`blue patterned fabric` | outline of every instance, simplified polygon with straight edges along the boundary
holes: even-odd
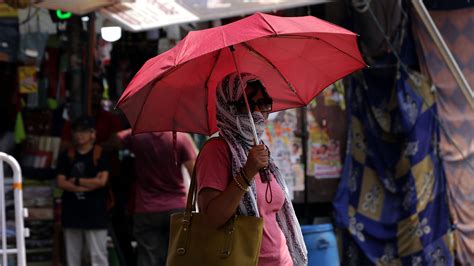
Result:
[[[436,107],[430,83],[422,76],[413,72],[410,80],[407,73],[401,73],[392,89],[390,78],[381,74],[373,75],[368,71],[364,71],[363,77],[353,81],[352,87],[348,89],[348,106],[349,122],[348,151],[344,165],[343,173],[334,204],[338,226],[343,229],[344,249],[343,261],[345,265],[453,265],[452,249],[453,245],[446,195],[446,185],[443,167],[437,153],[439,131],[435,117]]]

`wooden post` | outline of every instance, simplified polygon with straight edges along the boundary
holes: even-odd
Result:
[[[88,27],[88,45],[86,53],[86,64],[85,83],[84,81],[85,86],[84,93],[85,91],[86,106],[85,110],[88,115],[92,115],[92,83],[94,72],[95,55],[97,34],[95,28],[95,14],[90,12],[89,16]]]
[[[83,84],[84,80],[83,75],[83,50],[84,50],[82,45],[83,41],[81,38],[82,24],[80,17],[74,16],[67,22],[67,27],[68,43],[67,52],[69,60],[68,72],[70,76],[68,84],[68,89],[70,93],[70,97],[69,98],[71,107],[71,111],[72,119],[75,119],[79,115],[85,112],[83,102],[84,102],[83,91],[84,86]]]

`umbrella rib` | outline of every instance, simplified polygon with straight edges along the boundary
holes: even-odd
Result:
[[[252,47],[252,46],[245,42],[243,42],[242,45],[248,49],[251,53],[262,59],[272,67],[280,76],[285,82],[288,86],[291,91],[296,95],[301,102],[301,103],[305,104],[305,102],[297,92],[295,88],[279,70],[269,59],[264,56],[259,52]]]
[[[278,36],[273,36],[263,37],[266,38],[276,38],[299,39],[311,39],[321,41],[329,45],[343,53],[357,61],[362,64],[367,66],[365,62],[361,61],[350,54],[341,49],[337,47],[331,43],[319,37],[315,37],[300,35],[276,35]]]
[[[178,66],[174,66],[163,73],[160,77],[156,79],[151,83],[150,88],[147,93],[144,102],[140,108],[140,112],[138,114],[137,119],[133,126],[132,131],[132,133],[134,133],[139,120],[142,115],[143,110],[149,98],[150,98],[149,95],[153,89],[153,88],[157,82],[158,82],[174,71],[180,67]]]
[[[206,84],[207,89],[208,87],[208,83],[211,78],[213,73],[214,73],[214,70],[217,64],[217,62],[220,56],[222,49],[219,49],[218,52],[217,56],[215,58],[210,74],[209,74],[205,84]]]
[[[139,122],[143,110],[146,103],[149,97],[149,95],[151,91],[152,90],[154,85],[156,84],[157,80],[155,80],[150,87],[150,88],[147,93],[145,99],[145,101],[140,108],[140,111],[137,116],[137,119],[134,124],[132,128],[132,133],[134,133],[136,129],[137,124],[138,126],[138,120]]]
[[[260,15],[262,18],[272,30],[274,33],[273,37],[274,35],[275,37],[277,33],[276,31],[273,27],[261,13],[260,14]]]
[[[185,48],[186,45],[187,47],[187,38],[182,39],[183,43],[179,49],[179,50],[176,57],[175,56],[174,65],[177,66],[178,64],[178,59],[182,60],[181,59],[182,57],[182,53]]]
[[[208,114],[208,110],[207,109],[209,105],[209,98],[208,91],[209,93],[208,86],[209,80],[211,79],[212,75],[217,64],[219,58],[221,54],[222,49],[219,49],[211,70],[210,74],[209,74],[207,79],[205,83],[206,97],[206,111]],[[210,128],[209,119],[207,119],[207,125],[209,130],[208,134],[210,132]]]

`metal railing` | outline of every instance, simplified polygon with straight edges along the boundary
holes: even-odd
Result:
[[[24,218],[27,214],[26,210],[23,207],[22,182],[21,168],[15,158],[5,153],[0,152],[0,210],[1,218],[0,216],[1,236],[1,246],[0,253],[2,256],[2,260],[1,265],[8,265],[8,255],[16,254],[17,266],[26,266],[25,241],[25,233],[28,234],[28,232],[24,227]],[[16,248],[8,248],[7,241],[7,237],[5,193],[5,180],[4,175],[3,162],[9,164],[13,172],[13,183],[12,185],[14,196],[15,223],[16,241]]]

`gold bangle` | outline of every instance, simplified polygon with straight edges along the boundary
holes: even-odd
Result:
[[[250,181],[251,183],[250,177],[249,179],[245,172],[243,166],[240,170],[240,173],[243,178],[245,182],[248,186],[251,186]]]
[[[245,188],[237,179],[236,177],[239,175],[237,175],[233,177],[234,182],[235,182],[240,189],[245,192],[248,192],[249,191],[249,187]]]

